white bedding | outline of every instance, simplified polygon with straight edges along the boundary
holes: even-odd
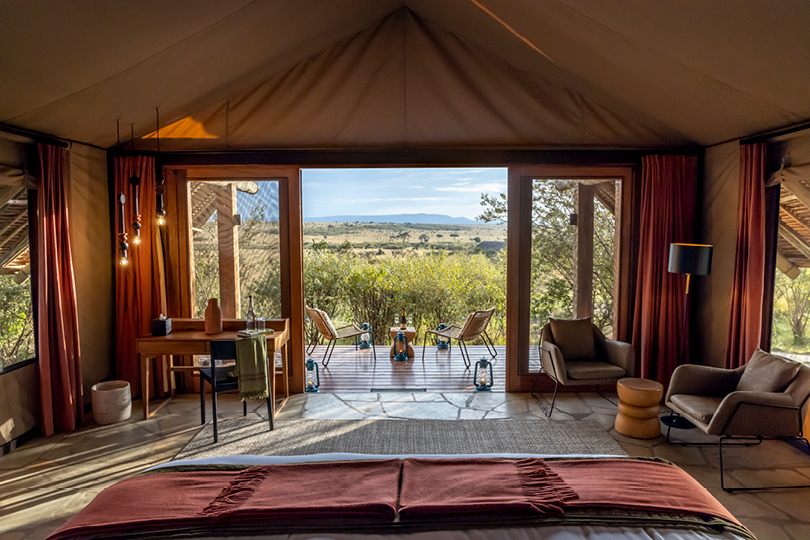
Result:
[[[729,532],[714,534],[677,529],[661,528],[582,526],[545,526],[493,529],[478,529],[420,532],[404,534],[300,534],[203,538],[199,540],[743,540],[740,536]],[[384,455],[345,453],[330,453],[298,456],[268,456],[242,455],[174,461],[153,467],[149,470],[178,465],[226,464],[263,465],[310,462],[376,459],[389,459],[393,457],[453,458],[468,457],[544,458],[559,457],[571,458],[584,457],[623,457],[627,456],[582,455],[497,454],[439,455]]]

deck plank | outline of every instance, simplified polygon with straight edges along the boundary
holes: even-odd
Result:
[[[389,346],[376,346],[377,361],[375,366],[371,349],[355,351],[354,346],[336,346],[328,366],[323,368],[322,361],[326,346],[318,346],[310,356],[320,365],[320,392],[356,392],[385,391],[468,392],[474,390],[473,376],[474,365],[466,369],[459,350],[455,345],[451,350],[440,350],[433,346],[427,346],[423,364],[422,359],[422,347],[417,345],[415,349],[415,358],[403,362],[389,358]],[[494,384],[492,391],[505,391],[505,346],[496,346],[498,354],[493,363]],[[474,361],[482,357],[490,358],[484,346],[468,346],[469,355]]]

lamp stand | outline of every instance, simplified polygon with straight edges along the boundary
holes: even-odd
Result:
[[[690,280],[691,274],[687,273],[686,278],[685,300],[681,328],[681,347],[679,354],[686,349],[686,345],[688,342],[688,315],[690,304],[690,299],[689,295],[690,287]],[[686,419],[671,412],[670,415],[661,418],[661,422],[668,427],[673,427],[677,429],[691,429],[697,427]]]

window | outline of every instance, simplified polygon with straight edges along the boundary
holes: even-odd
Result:
[[[28,204],[29,192],[23,188],[10,196],[6,202],[0,206],[0,370],[25,360],[35,357],[34,320],[30,274],[29,229]]]
[[[252,181],[194,181],[189,183],[191,209],[196,310],[196,317],[202,318],[209,298],[218,298],[224,318],[241,318],[247,312],[249,296],[253,296],[256,316],[267,318],[281,318],[281,277],[279,219],[279,185],[277,181],[263,180]]]

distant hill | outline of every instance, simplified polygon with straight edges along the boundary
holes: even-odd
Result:
[[[464,217],[454,217],[438,214],[417,213],[415,214],[377,215],[351,215],[316,217],[304,218],[304,222],[337,223],[352,223],[356,222],[365,223],[402,223],[425,224],[479,225],[485,224],[485,222],[472,220]]]

